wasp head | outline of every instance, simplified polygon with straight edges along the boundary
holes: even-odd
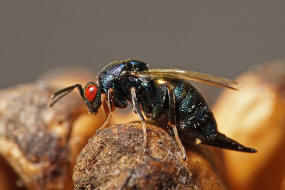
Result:
[[[101,93],[100,89],[96,83],[92,82],[89,82],[85,85],[84,90],[80,84],[76,84],[62,89],[57,91],[52,95],[51,100],[50,107],[51,107],[62,98],[66,95],[70,93],[73,89],[77,88],[79,90],[80,94],[88,108],[91,113],[97,113],[99,106],[100,108],[101,102]]]
[[[88,108],[91,113],[97,113],[99,106],[100,108],[101,102],[101,94],[100,89],[97,85],[97,84],[93,82],[89,82],[85,85],[84,89],[84,93],[83,98]]]

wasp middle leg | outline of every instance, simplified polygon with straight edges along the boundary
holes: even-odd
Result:
[[[144,141],[143,139],[144,152],[146,152],[147,144],[147,134],[145,122],[145,119],[141,110],[139,106],[138,100],[136,95],[136,91],[135,87],[132,87],[131,89],[131,93],[133,108],[134,112],[138,114],[143,127]]]

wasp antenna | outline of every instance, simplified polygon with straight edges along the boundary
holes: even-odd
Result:
[[[71,86],[70,86],[57,91],[51,96],[51,100],[52,100],[49,106],[51,107],[56,103],[62,98],[71,92],[73,92],[71,91],[75,88],[78,88],[80,92],[80,95],[83,96],[83,89],[81,85],[80,84],[76,84]]]
[[[68,90],[70,91],[66,91],[62,93],[57,95],[58,96],[53,95],[51,98],[52,100],[49,106],[51,107],[56,103],[63,97],[71,92],[73,90]]]

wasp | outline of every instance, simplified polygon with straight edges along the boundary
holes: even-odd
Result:
[[[217,125],[213,114],[202,96],[188,81],[196,81],[226,88],[235,89],[233,86],[236,82],[230,79],[192,71],[188,71],[176,69],[149,69],[147,64],[138,60],[130,59],[128,60],[116,61],[112,62],[102,69],[98,76],[98,82],[88,82],[83,89],[82,84],[75,84],[57,91],[52,96],[50,106],[53,106],[56,102],[76,88],[78,89],[81,96],[90,112],[96,114],[99,107],[103,104],[105,111],[108,115],[106,121],[100,128],[104,128],[110,119],[115,108],[127,108],[129,102],[132,106],[133,110],[139,117],[143,130],[144,137],[143,142],[144,149],[146,152],[147,143],[146,122],[146,118],[157,123],[161,127],[165,129],[172,129],[175,139],[181,151],[183,159],[186,160],[186,153],[182,142],[210,145],[216,147],[251,153],[257,152],[255,149],[244,146],[220,133],[217,129]]]

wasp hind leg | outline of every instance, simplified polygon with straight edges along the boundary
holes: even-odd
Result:
[[[147,133],[146,129],[145,120],[142,112],[139,106],[137,97],[136,96],[136,90],[133,86],[131,89],[131,94],[133,107],[133,111],[138,114],[139,117],[143,127],[143,133],[144,137],[143,142],[144,152],[147,152]]]
[[[183,160],[186,160],[186,152],[184,146],[183,146],[178,133],[176,126],[176,115],[175,110],[176,110],[175,105],[175,98],[171,89],[170,89],[167,84],[168,93],[169,105],[168,118],[169,126],[171,126],[173,130],[174,136],[177,143],[181,152]],[[173,122],[175,125],[172,125]]]
[[[175,139],[178,145],[182,155],[183,160],[186,160],[186,152],[183,145],[182,144],[182,143],[178,134],[178,132],[176,126],[172,125],[170,125],[172,128],[174,133]]]

